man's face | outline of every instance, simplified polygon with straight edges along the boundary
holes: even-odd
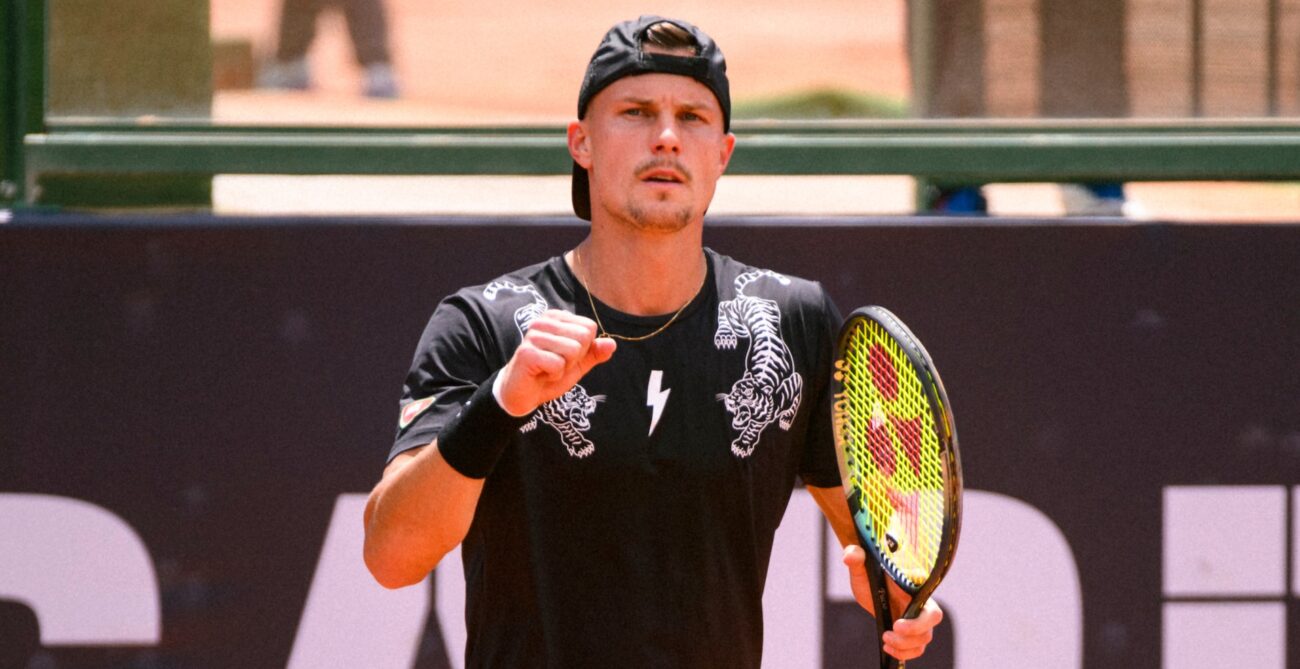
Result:
[[[734,136],[724,131],[722,108],[710,89],[688,76],[653,73],[624,77],[601,91],[589,103],[585,120],[570,124],[569,145],[575,161],[588,170],[593,216],[608,215],[647,231],[674,232],[703,217],[734,148]]]

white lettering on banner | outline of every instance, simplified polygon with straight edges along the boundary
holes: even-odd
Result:
[[[1286,607],[1283,601],[1287,588],[1287,487],[1270,485],[1194,486],[1166,486],[1163,491],[1163,533],[1162,586],[1166,600],[1163,610],[1162,639],[1162,666],[1174,669],[1198,669],[1231,665],[1265,669],[1286,667],[1287,642]],[[1219,601],[1177,601],[1177,598],[1199,598]]]
[[[465,619],[465,585],[461,548],[458,546],[441,560],[433,575],[435,583],[436,611],[446,653],[452,669],[463,669],[467,635]]]
[[[1287,491],[1284,486],[1166,486],[1163,491],[1163,538],[1162,583],[1166,597],[1188,596],[1225,597],[1241,596],[1280,597],[1286,592]]]
[[[0,533],[9,548],[0,552],[0,598],[16,599],[32,609],[39,623],[41,643],[46,646],[71,645],[155,645],[161,639],[161,616],[158,580],[145,544],[125,520],[100,507],[78,499],[40,494],[0,493]]]
[[[1054,522],[1037,508],[1007,495],[984,491],[966,490],[963,500],[963,517],[957,558],[939,591],[939,600],[952,619],[954,638],[954,666],[963,669],[986,669],[1030,668],[1078,669],[1083,663],[1083,608],[1080,575],[1067,539]]]
[[[828,526],[810,493],[803,489],[795,489],[781,524],[776,534],[763,599],[764,629],[763,666],[767,669],[801,669],[820,665],[822,652],[823,600],[819,565],[823,540],[823,528]]]
[[[947,616],[945,624],[953,625],[955,668],[962,669],[1037,667],[1068,669],[1082,666],[1082,607],[1081,584],[1073,554],[1062,532],[1045,514],[1021,500],[991,492],[966,489],[963,500],[963,518],[957,558],[937,594]],[[853,601],[839,544],[828,530],[826,556],[829,600]]]
[[[1216,669],[1224,667],[1248,667],[1252,669],[1286,669],[1286,606],[1280,601],[1263,601],[1241,602],[1222,601],[1218,602],[1168,602],[1164,604],[1162,634],[1162,666],[1166,669]]]
[[[361,522],[367,497],[364,493],[338,496],[313,578],[288,664],[289,669],[317,669],[365,667],[376,669],[402,669],[413,666],[423,634],[430,598],[427,580],[416,586],[389,591],[376,583],[363,562],[364,529]]]
[[[1022,501],[995,493],[967,490],[959,557],[939,594],[954,631],[956,668],[1027,667],[1078,668],[1082,662],[1082,604],[1077,569],[1067,541],[1048,517]],[[83,501],[42,495],[0,493],[0,535],[25,548],[21,551],[0,551],[0,596],[25,602],[37,614],[44,645],[157,644],[161,634],[158,583],[147,550],[131,528],[117,516]],[[464,619],[465,586],[459,549],[446,556],[433,575],[433,593],[427,583],[390,592],[375,583],[362,562],[364,494],[343,494],[336,501],[289,660],[288,667],[413,667],[432,602],[452,668],[461,669],[466,635]],[[823,599],[851,600],[839,547],[808,492],[796,489],[775,540],[763,604],[765,617],[764,666],[772,669],[815,667],[821,664]],[[827,571],[827,591],[822,588],[822,567]],[[1015,575],[1009,578],[988,578],[995,573]]]

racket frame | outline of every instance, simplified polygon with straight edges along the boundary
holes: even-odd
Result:
[[[938,434],[940,466],[944,482],[944,512],[938,558],[930,573],[920,587],[895,582],[913,597],[901,618],[916,618],[950,568],[960,534],[961,504],[963,485],[956,431],[948,396],[932,359],[920,341],[900,319],[887,309],[876,304],[854,310],[844,322],[837,341],[833,382],[835,439],[847,501],[852,516],[856,516],[862,508],[860,494],[849,485],[841,435],[843,420],[840,416],[842,396],[842,375],[846,370],[844,350],[862,320],[875,321],[893,339],[918,373]],[[892,627],[894,620],[888,597],[887,581],[891,580],[883,566],[883,558],[855,519],[854,528],[860,544],[869,557],[866,567],[876,613],[877,638],[881,649],[881,667],[886,669],[905,665],[883,652],[883,634]]]

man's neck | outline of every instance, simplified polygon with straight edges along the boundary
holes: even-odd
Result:
[[[701,226],[691,226],[678,232],[669,234],[648,234],[640,232],[594,227],[591,234],[573,251],[566,254],[566,259],[578,278],[596,299],[620,311],[635,315],[659,315],[673,313],[691,300],[699,291],[707,273],[702,247]]]

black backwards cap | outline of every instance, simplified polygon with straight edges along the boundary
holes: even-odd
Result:
[[[622,77],[650,73],[663,73],[689,76],[709,88],[718,99],[723,113],[724,131],[729,131],[731,108],[725,58],[711,38],[692,24],[679,20],[647,15],[632,21],[621,22],[609,30],[591,58],[578,98],[578,119],[584,118],[589,103],[596,94]],[[643,47],[648,29],[656,24],[667,22],[687,31],[695,43],[696,56],[684,56],[644,52]],[[575,214],[585,220],[591,221],[590,189],[587,171],[575,162],[573,168],[572,197]]]

